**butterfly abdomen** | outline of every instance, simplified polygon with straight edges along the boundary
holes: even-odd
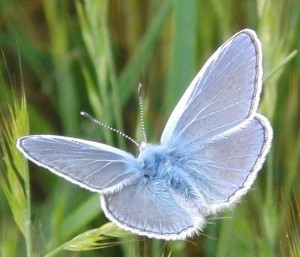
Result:
[[[141,152],[138,158],[142,163],[142,167],[144,179],[142,183],[143,185],[148,184],[156,185],[160,190],[165,190],[171,192],[176,196],[175,198],[179,204],[183,205],[190,209],[195,213],[202,214],[207,213],[205,202],[203,196],[199,192],[192,178],[184,171],[180,161],[180,157],[170,153],[165,150],[162,146],[158,145],[149,145]]]

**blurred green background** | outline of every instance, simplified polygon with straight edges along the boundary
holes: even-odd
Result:
[[[171,256],[204,257],[277,256],[300,256],[300,188],[300,58],[298,52],[300,44],[300,0],[259,0],[255,1],[153,0],[0,0],[0,46],[1,50],[0,109],[1,170],[0,185],[0,256],[112,256]],[[98,196],[75,186],[34,165],[27,167],[27,163],[15,148],[16,138],[28,134],[53,134],[71,136],[103,142],[136,153],[136,147],[122,138],[80,116],[79,111],[87,111],[103,122],[122,131],[137,140],[142,140],[137,95],[137,84],[142,81],[146,131],[150,142],[158,142],[168,116],[189,83],[206,60],[226,39],[244,27],[256,30],[263,46],[264,83],[260,111],[270,119],[274,129],[274,138],[271,152],[252,189],[234,209],[209,218],[207,226],[202,234],[186,241],[165,242],[132,236],[110,225],[100,210]]]

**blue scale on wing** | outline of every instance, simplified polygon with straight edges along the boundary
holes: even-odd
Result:
[[[170,190],[166,181],[145,179],[131,185],[125,186],[120,193],[106,194],[102,196],[104,200],[104,209],[109,217],[126,227],[142,232],[146,232],[159,235],[166,235],[179,234],[194,227],[195,219],[193,214],[178,203],[175,195]]]
[[[174,111],[174,121],[171,115],[161,139],[162,144],[166,143],[172,146],[179,146],[183,143],[204,142],[215,136],[225,132],[241,123],[255,112],[257,107],[257,101],[253,101],[259,93],[257,82],[259,74],[257,70],[259,63],[259,58],[257,46],[253,42],[253,38],[246,33],[233,39],[230,44],[224,44],[219,51],[217,55],[215,54],[210,58],[203,69],[204,72],[200,71],[190,86],[192,90],[188,96],[184,96],[179,102]],[[176,116],[176,112],[182,112],[181,116]]]
[[[53,172],[84,187],[93,191],[97,191],[108,190],[115,187],[115,191],[130,181],[134,179],[138,174],[135,165],[137,160],[130,154],[115,148],[99,143],[92,143],[88,141],[62,137],[54,136],[32,136],[22,139],[21,143],[24,150],[29,149],[26,153],[31,160],[47,168]]]
[[[189,149],[189,156],[185,156],[185,167],[184,171],[194,178],[194,182],[201,193],[207,201],[207,204],[215,204],[225,202],[237,191],[242,188],[249,175],[260,158],[266,142],[265,137],[266,129],[258,118],[254,118],[246,127],[233,133],[226,137],[217,140],[209,144],[203,145],[199,144],[198,148],[194,146]]]

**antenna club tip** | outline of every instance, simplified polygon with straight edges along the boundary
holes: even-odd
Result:
[[[139,81],[138,90],[138,95],[141,96],[142,90],[142,85]]]
[[[83,111],[81,111],[80,114],[84,117],[89,119],[93,121],[94,119],[94,121],[97,120],[88,113]]]

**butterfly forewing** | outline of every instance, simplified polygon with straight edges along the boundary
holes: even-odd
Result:
[[[122,186],[134,180],[139,174],[136,159],[130,154],[113,147],[102,144],[89,141],[66,137],[54,136],[47,136],[29,136],[19,139],[17,146],[26,157],[37,164],[46,168],[58,175],[72,182],[92,191],[103,192],[119,190]]]
[[[181,143],[195,143],[208,141],[213,137],[221,134],[233,128],[252,116],[256,111],[261,89],[262,70],[261,65],[261,48],[260,43],[253,31],[249,30],[244,30],[235,35],[219,48],[211,58],[207,62],[192,82],[172,113],[163,132],[161,139],[161,144],[169,144],[175,147],[180,147]]]

